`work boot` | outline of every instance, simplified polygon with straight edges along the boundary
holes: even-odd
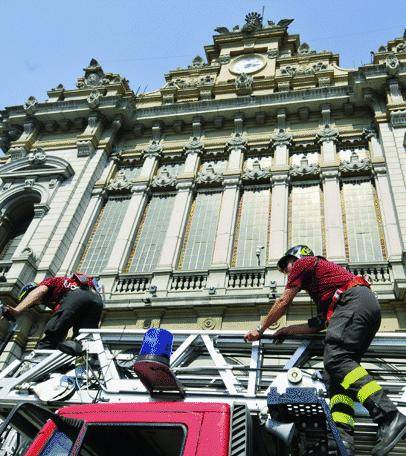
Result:
[[[392,417],[392,418],[382,423],[378,432],[378,441],[377,445],[373,448],[372,453],[373,456],[383,456],[387,455],[406,434],[406,416],[402,414],[398,410]]]

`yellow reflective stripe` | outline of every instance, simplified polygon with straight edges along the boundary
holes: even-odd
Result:
[[[354,383],[358,380],[368,375],[369,375],[365,368],[361,366],[359,366],[348,373],[345,377],[341,384],[341,386],[345,389],[347,389]]]
[[[339,394],[337,394],[332,397],[330,401],[330,408],[331,410],[334,406],[335,405],[340,403],[345,404],[353,408],[354,408],[354,401],[349,397],[345,395]]]
[[[340,412],[333,412],[332,415],[333,421],[336,423],[341,423],[346,424],[352,427],[356,426],[355,425],[355,423],[354,418],[347,414]]]
[[[374,380],[373,380],[363,386],[357,393],[357,397],[360,403],[363,404],[367,398],[371,396],[373,394],[381,390],[383,388]]]

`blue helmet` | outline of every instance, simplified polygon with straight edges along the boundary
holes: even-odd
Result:
[[[292,247],[285,253],[283,257],[280,258],[277,264],[278,270],[283,271],[288,263],[290,259],[299,259],[306,256],[314,256],[314,253],[308,246],[304,245],[297,245],[293,247]]]

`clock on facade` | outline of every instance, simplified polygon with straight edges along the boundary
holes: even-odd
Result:
[[[255,54],[246,55],[240,56],[235,59],[231,62],[230,70],[232,73],[239,74],[244,73],[248,74],[257,72],[264,68],[266,64],[265,59],[261,55]]]

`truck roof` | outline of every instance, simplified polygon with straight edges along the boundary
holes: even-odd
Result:
[[[171,401],[173,402],[166,402],[120,403],[107,403],[87,404],[67,406],[59,409],[59,414],[72,417],[75,416],[88,421],[93,421],[96,415],[108,413],[114,413],[155,412],[175,413],[179,412],[183,413],[190,412],[200,413],[205,412],[226,413],[230,413],[230,405],[223,403],[180,402]]]

